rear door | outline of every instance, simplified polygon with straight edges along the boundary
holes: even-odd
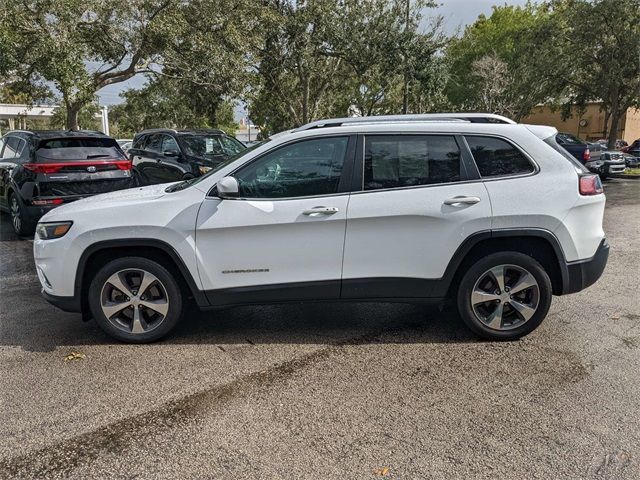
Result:
[[[486,187],[469,172],[469,155],[462,147],[462,139],[453,135],[397,134],[393,135],[365,135],[359,156],[364,165],[354,187],[361,191],[352,193],[348,209],[344,256],[342,298],[412,298],[441,296],[443,282],[439,282],[455,252],[464,240],[474,233],[489,230],[491,222],[491,207]]]
[[[95,137],[70,136],[66,137],[41,139],[35,149],[35,163],[26,163],[22,166],[36,174],[37,196],[43,198],[51,197],[72,199],[131,187],[131,162],[126,158],[114,139],[107,137]]]
[[[154,184],[163,183],[164,176],[161,169],[162,167],[160,163],[162,159],[162,146],[163,136],[159,133],[147,135],[140,140],[131,151],[133,165],[141,176],[141,180],[143,184]]]
[[[212,303],[258,302],[303,299],[334,299],[339,298],[347,207],[349,199],[350,176],[355,145],[355,137],[337,136],[302,140],[279,147],[255,159],[232,174],[239,182],[241,198],[222,200],[212,195],[205,200],[198,213],[196,238],[200,277]]]
[[[7,194],[12,172],[26,152],[26,141],[16,136],[8,135],[0,140],[0,208],[8,208],[8,203]]]

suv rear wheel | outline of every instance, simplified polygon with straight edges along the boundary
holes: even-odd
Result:
[[[169,271],[157,262],[141,257],[126,257],[109,262],[100,269],[91,282],[88,301],[93,316],[98,324],[106,333],[122,341],[133,343],[144,343],[158,340],[170,332],[178,323],[182,310],[182,294],[178,284]]]
[[[14,230],[17,235],[23,237],[32,236],[35,231],[35,225],[31,222],[27,221],[24,214],[24,206],[19,197],[15,193],[11,192],[9,196],[9,209],[12,225]]]
[[[552,286],[548,275],[542,266],[534,259],[517,251],[491,254],[477,261],[463,276],[458,290],[457,301],[459,313],[467,326],[478,335],[486,339],[503,340],[516,339],[531,332],[541,323],[548,313],[552,296]]]

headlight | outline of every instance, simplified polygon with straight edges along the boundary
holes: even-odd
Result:
[[[54,239],[59,238],[65,235],[69,230],[73,222],[69,221],[65,222],[56,222],[38,223],[36,228],[36,232],[39,239],[44,240]]]
[[[199,166],[199,170],[202,175],[203,175],[212,170],[212,167],[204,166]]]

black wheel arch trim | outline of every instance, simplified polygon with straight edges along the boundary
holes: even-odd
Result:
[[[444,296],[447,292],[455,275],[466,256],[476,245],[482,241],[493,238],[526,237],[535,237],[545,239],[551,246],[557,258],[562,284],[562,293],[568,293],[567,291],[570,279],[568,264],[559,240],[551,231],[540,228],[506,228],[480,231],[473,234],[466,238],[456,251],[449,263],[442,278],[442,288],[446,291],[438,293]]]
[[[118,247],[147,247],[160,249],[172,259],[185,280],[199,308],[237,304],[312,300],[321,298],[338,300],[357,299],[375,299],[390,301],[403,299],[413,301],[419,299],[442,299],[446,297],[453,280],[464,259],[479,242],[493,238],[524,237],[535,237],[545,239],[551,246],[557,257],[562,283],[562,294],[572,293],[578,291],[594,282],[602,272],[608,253],[608,246],[604,239],[598,252],[606,248],[606,253],[597,253],[592,259],[576,262],[567,262],[559,241],[552,232],[544,229],[508,229],[486,230],[474,233],[465,239],[455,252],[442,277],[438,279],[381,278],[377,279],[349,279],[330,281],[331,285],[320,285],[328,282],[305,282],[297,292],[291,290],[292,285],[250,286],[240,288],[205,291],[199,289],[191,273],[178,253],[172,246],[161,240],[146,238],[107,240],[91,244],[82,254],[78,264],[74,286],[74,296],[67,299],[64,303],[81,306],[82,282],[88,261],[91,256],[100,251]],[[316,296],[318,285],[327,290],[324,295]],[[594,259],[598,260],[597,267],[591,268],[584,265],[589,265]],[[337,295],[335,290],[336,282],[340,284],[341,293]],[[362,296],[364,286],[368,294]],[[290,297],[294,293],[295,299]],[[418,296],[421,291],[424,295]]]
[[[74,283],[74,297],[81,300],[82,288],[82,283],[88,261],[91,256],[101,251],[121,247],[146,247],[159,249],[168,255],[174,262],[186,282],[189,289],[199,307],[205,307],[210,305],[203,291],[199,289],[191,273],[178,253],[172,246],[162,240],[147,238],[135,238],[133,239],[120,239],[108,240],[97,242],[91,245],[84,250],[79,260]]]

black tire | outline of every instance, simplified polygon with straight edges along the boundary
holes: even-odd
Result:
[[[540,325],[546,316],[550,307],[552,296],[552,287],[550,279],[544,268],[536,260],[529,256],[518,252],[504,252],[491,254],[476,261],[464,274],[458,287],[457,298],[458,311],[465,324],[480,337],[491,340],[515,340],[531,332]],[[497,297],[496,293],[500,291],[503,300],[489,300],[485,302],[476,303],[476,310],[472,304],[472,295],[476,286],[484,280],[491,286],[491,279],[496,277],[492,275],[487,276],[490,270],[496,268],[505,272],[504,283],[505,288],[503,292],[497,289],[488,293],[493,297]],[[509,298],[509,289],[517,284],[524,272],[531,274],[537,284]],[[501,329],[489,328],[488,319],[492,319],[491,308],[494,312],[501,303],[500,312],[505,312],[504,320],[500,320]],[[530,315],[532,303],[536,303],[535,312],[528,319],[513,308],[510,304],[517,304],[521,309],[524,304],[527,308],[526,315]],[[489,313],[483,321],[477,313],[478,309]]]
[[[91,282],[88,293],[88,302],[93,317],[101,328],[108,334],[119,340],[130,343],[147,343],[159,340],[175,328],[182,315],[182,293],[177,281],[169,271],[159,263],[143,257],[124,257],[112,261],[103,266],[96,274]],[[167,310],[165,316],[139,305],[143,318],[150,313],[146,318],[163,318],[141,323],[149,329],[138,333],[133,332],[133,317],[130,326],[126,324],[128,315],[132,317],[136,310],[136,305],[127,307],[108,318],[103,310],[103,301],[107,306],[111,303],[105,296],[107,291],[121,299],[120,290],[116,289],[107,281],[119,272],[124,272],[125,277],[132,274],[131,280],[136,281],[135,272],[141,271],[157,279],[142,292],[136,292],[135,287],[126,293],[132,294],[127,299],[139,301],[148,293],[151,297],[155,291],[160,299],[166,298]]]
[[[24,204],[18,195],[11,191],[8,198],[9,204],[9,211],[14,232],[20,237],[34,237],[36,224],[26,219],[24,213]]]

